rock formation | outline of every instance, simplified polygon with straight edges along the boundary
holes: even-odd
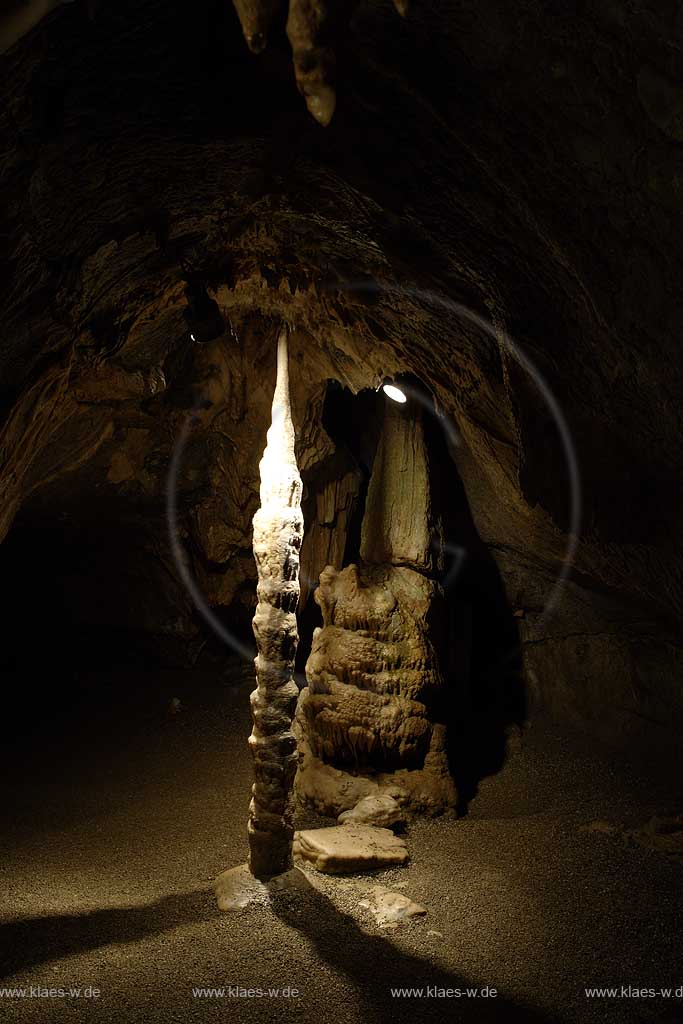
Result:
[[[259,54],[267,46],[269,32],[273,27],[286,22],[286,31],[291,47],[296,82],[311,115],[325,127],[331,121],[336,105],[336,50],[341,36],[346,29],[352,8],[338,0],[251,0],[232,0],[246,41],[252,53]],[[0,13],[0,54],[7,50],[46,16],[71,0],[11,0]],[[395,7],[403,17],[407,11],[407,0],[394,0]],[[95,14],[97,0],[87,0],[85,6],[91,18]]]
[[[571,17],[557,16],[561,5],[495,0],[421,3],[404,23],[389,4],[358,4],[346,35],[334,117],[325,131],[310,117],[295,86],[288,46],[273,42],[258,59],[250,53],[230,4],[179,5],[141,0],[136,6],[101,3],[91,22],[76,2],[56,9],[8,50],[0,64],[2,291],[0,491],[8,546],[26,537],[6,581],[11,593],[26,579],[27,600],[47,624],[57,603],[43,601],[49,576],[59,577],[74,628],[90,631],[92,624],[177,666],[206,640],[165,546],[165,482],[170,453],[193,402],[188,383],[202,354],[220,366],[220,399],[192,429],[179,482],[179,527],[199,586],[224,620],[249,628],[256,586],[249,527],[258,502],[258,460],[269,415],[273,323],[291,322],[292,401],[303,474],[306,428],[329,379],[357,392],[402,369],[420,377],[458,428],[457,466],[479,535],[494,559],[518,621],[533,704],[634,755],[677,757],[683,720],[682,448],[680,423],[683,241],[679,110],[683,78],[680,8],[657,0],[573,5]],[[572,576],[551,619],[541,614],[567,543],[567,466],[539,389],[502,343],[505,330],[538,367],[570,422],[583,480],[584,520]],[[194,347],[184,318],[189,267],[239,334]],[[35,552],[50,528],[64,551],[65,571],[58,574]],[[439,300],[483,313],[497,326],[496,342]],[[21,633],[22,613],[6,630],[8,648],[22,660],[32,641]],[[481,647],[491,643],[489,608],[478,605],[472,621],[486,621]]]
[[[441,595],[439,585],[412,566],[428,569],[440,558],[430,497],[429,468],[420,411],[412,404],[405,412],[389,407],[369,486],[363,523],[361,551],[366,559],[339,572],[330,565],[322,571],[315,599],[322,611],[323,627],[316,629],[306,671],[308,686],[301,692],[297,712],[297,733],[303,757],[296,786],[301,797],[326,813],[338,815],[363,798],[382,792],[413,810],[441,811],[456,800],[446,758],[444,724],[437,721],[443,682],[434,643],[434,620]]]
[[[429,462],[423,424],[423,410],[414,397],[407,409],[390,401],[386,403],[383,427],[370,481],[363,524],[360,554],[363,561],[374,564],[387,564],[407,566],[423,573],[431,573],[443,567],[443,539],[440,518],[433,507],[429,475]]]
[[[340,814],[338,821],[339,825],[352,824],[366,824],[384,828],[401,829],[405,824],[404,815],[397,801],[392,797],[385,794],[380,796],[371,796],[363,798],[355,807]]]
[[[249,744],[253,758],[255,779],[250,806],[248,830],[250,851],[249,868],[256,877],[267,878],[290,869],[293,832],[291,794],[297,759],[296,741],[290,727],[299,691],[293,677],[297,639],[296,611],[299,595],[299,555],[303,531],[303,519],[300,506],[302,487],[294,452],[294,430],[291,415],[288,375],[287,334],[283,328],[278,339],[277,379],[272,408],[272,421],[260,466],[261,484],[260,493],[261,505],[253,519],[253,548],[258,571],[257,604],[253,625],[258,651],[255,661],[257,687],[251,695],[253,726]]]
[[[252,52],[258,53],[266,46],[269,29],[281,19],[286,8],[286,32],[291,45],[297,86],[305,100],[310,114],[323,126],[328,125],[334,113],[336,102],[336,47],[353,8],[339,0],[290,0],[287,4],[282,0],[234,0],[234,5],[240,20],[245,38]],[[407,0],[394,0],[396,8],[401,15],[406,15]]]
[[[300,831],[294,835],[294,854],[297,860],[304,861],[319,871],[332,874],[353,873],[404,864],[410,859],[405,841],[388,829],[362,824],[350,824],[339,826]]]
[[[342,567],[349,522],[357,498],[360,482],[360,475],[357,467],[351,466],[349,456],[337,450],[324,466],[319,468],[318,487],[305,507],[308,524],[301,554],[301,592],[300,607],[304,609],[310,593],[316,588],[320,572],[328,565]]]
[[[359,902],[359,906],[368,910],[372,915],[380,928],[394,930],[401,924],[417,917],[421,917],[427,914],[427,908],[412,900],[404,893],[392,891],[381,885],[371,887],[368,897]]]

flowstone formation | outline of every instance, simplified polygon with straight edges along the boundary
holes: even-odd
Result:
[[[311,653],[306,666],[307,685],[299,697],[295,727],[302,758],[295,786],[300,797],[323,813],[338,816],[369,796],[390,796],[405,810],[437,813],[455,804],[455,788],[447,765],[445,725],[439,720],[444,686],[435,645],[442,592],[438,583],[424,574],[440,564],[442,544],[440,522],[430,501],[429,466],[421,415],[415,410],[403,414],[392,409],[387,413],[369,487],[362,533],[362,562],[339,571],[329,565],[322,571],[315,599],[322,611],[323,626],[315,631]]]

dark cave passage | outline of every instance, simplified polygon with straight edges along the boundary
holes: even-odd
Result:
[[[10,598],[6,606],[6,639],[1,656],[8,700],[26,701],[49,715],[55,707],[76,697],[80,672],[110,666],[118,668],[131,664],[145,665],[144,651],[134,643],[135,633],[144,642],[140,613],[146,599],[139,570],[144,537],[120,527],[72,525],[65,521],[54,523],[36,523],[26,519],[16,522],[0,549],[0,570]]]
[[[213,639],[190,612],[190,602],[165,562],[159,557],[159,533],[164,524],[122,518],[118,520],[87,518],[79,522],[68,512],[54,521],[21,515],[0,547],[0,570],[9,598],[5,607],[5,639],[0,657],[5,711],[1,730],[7,743],[30,742],[30,734],[63,727],[66,720],[86,715],[93,704],[106,706],[119,699],[126,704],[137,695],[141,703],[163,699],[163,674],[189,668],[202,651],[220,681],[220,668],[227,660],[224,645],[216,643],[217,655],[208,657],[207,644]]]

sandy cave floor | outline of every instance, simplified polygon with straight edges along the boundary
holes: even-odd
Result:
[[[683,1021],[683,999],[655,997],[586,999],[586,986],[674,987],[683,985],[683,864],[609,834],[583,829],[597,819],[636,828],[657,812],[672,812],[671,794],[643,782],[624,767],[589,758],[581,741],[536,723],[501,773],[485,780],[467,818],[416,821],[407,832],[412,861],[406,868],[344,878],[316,875],[317,886],[235,914],[221,915],[215,909],[211,885],[217,873],[246,859],[246,818],[251,768],[248,754],[250,670],[244,665],[219,684],[198,674],[161,673],[154,680],[99,676],[84,680],[81,707],[37,728],[32,740],[4,750],[1,780],[3,814],[0,915],[0,986],[96,987],[100,998],[0,997],[0,1020],[44,1023],[73,1020],[187,1022],[218,1019],[239,1022],[286,1020],[336,1024],[360,1021],[545,1021],[616,1022]],[[358,903],[375,883],[397,888],[428,908],[427,916],[388,933]],[[391,997],[391,987],[494,987],[498,997]],[[297,988],[298,996],[195,998],[192,987]],[[299,824],[331,824],[307,815]],[[177,714],[168,709],[173,696],[182,702]]]

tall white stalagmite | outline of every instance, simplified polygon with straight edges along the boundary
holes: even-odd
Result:
[[[299,556],[303,534],[303,517],[301,509],[302,484],[295,458],[288,375],[287,331],[283,326],[278,337],[276,384],[272,407],[272,419],[260,468],[260,508],[253,518],[253,548],[258,572],[257,605],[253,626],[258,652],[255,662],[257,685],[251,696],[253,727],[249,742],[254,764],[254,777],[248,827],[250,872],[258,878],[265,878],[282,873],[291,867],[293,829],[291,800],[298,755],[296,741],[291,728],[299,690],[294,680],[294,662],[298,639],[296,612],[299,596]]]

